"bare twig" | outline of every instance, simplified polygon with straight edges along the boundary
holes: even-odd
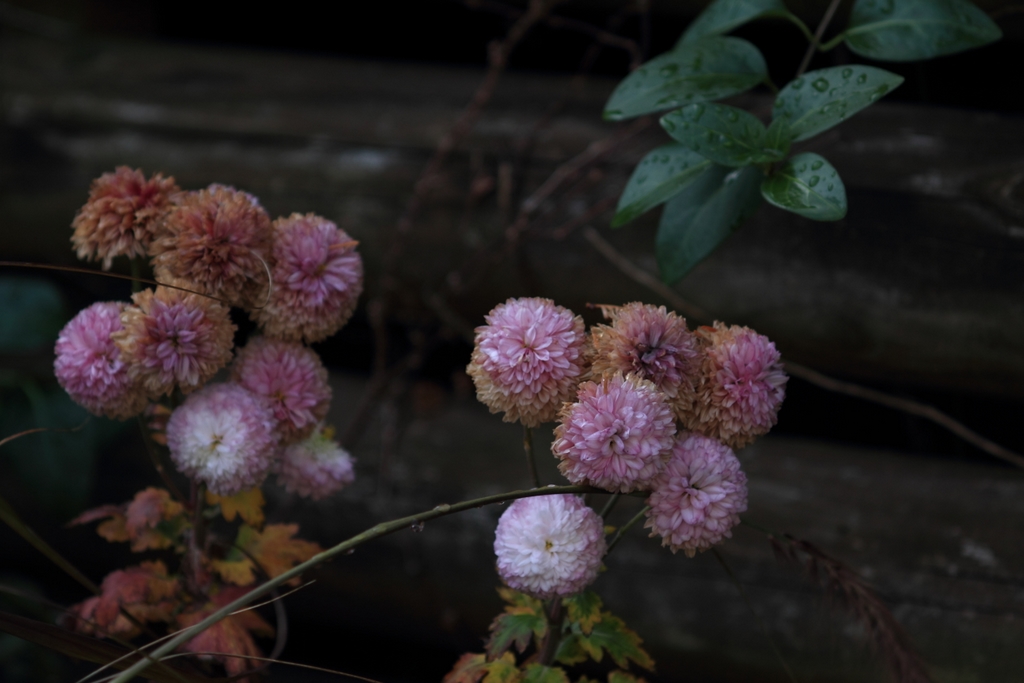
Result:
[[[785,366],[788,373],[827,390],[866,400],[927,419],[950,431],[990,455],[1024,469],[1024,456],[1006,448],[981,435],[933,406],[909,399],[893,396],[877,390],[829,377],[812,369],[785,359]],[[649,273],[631,262],[606,241],[592,228],[586,228],[583,234],[595,249],[627,276],[658,294],[674,308],[699,321],[710,322],[708,314],[696,307]]]
[[[644,517],[650,510],[650,506],[644,506],[638,513],[619,529],[608,544],[606,552],[606,555],[610,553],[613,549],[630,529]]]
[[[839,560],[830,556],[811,543],[786,534],[781,537],[769,534],[769,539],[778,558],[803,566],[809,578],[821,585],[845,609],[862,624],[870,641],[883,657],[898,683],[931,683],[931,679],[923,662],[913,646],[909,637],[881,599],[856,572]]]
[[[798,78],[805,72],[809,65],[814,54],[817,49],[826,30],[840,4],[841,0],[832,0],[819,24],[803,58],[794,78]]]
[[[532,434],[532,428],[523,425],[523,439],[524,449],[533,486],[538,489],[541,485],[536,463],[534,452]]]

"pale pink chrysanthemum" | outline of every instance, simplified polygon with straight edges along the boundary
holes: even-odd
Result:
[[[355,481],[354,460],[333,438],[333,430],[321,426],[308,438],[285,448],[278,463],[277,474],[278,480],[288,492],[319,500],[340,490]]]
[[[585,346],[586,338],[582,318],[544,298],[510,299],[493,309],[485,318],[487,325],[476,328],[475,348],[467,371],[474,381],[478,397],[493,413],[504,412],[504,422],[519,421],[528,428],[554,420],[563,402],[570,400],[586,368]]]
[[[613,321],[611,325],[597,325],[590,329],[593,349],[592,374],[596,377],[633,373],[654,383],[668,398],[676,414],[680,416],[692,409],[695,387],[699,378],[700,363],[700,348],[696,336],[687,329],[685,319],[664,308],[638,302],[632,302],[620,307],[602,307],[604,314]]]
[[[326,415],[329,408],[332,391],[328,383],[328,374],[316,352],[298,343],[260,337],[253,337],[240,351],[232,367],[232,379],[249,390],[268,399],[278,422],[278,429],[285,443],[303,439],[311,434],[316,426]]]
[[[606,490],[624,493],[648,488],[660,472],[674,440],[676,427],[671,408],[663,395],[651,382],[631,374],[624,377],[618,374],[595,382],[586,382],[579,386],[576,403],[566,403],[561,411],[551,451],[560,458],[559,469],[570,482],[578,484],[587,483]]]
[[[230,496],[260,484],[270,470],[278,444],[273,412],[265,399],[234,383],[212,384],[191,395],[172,413],[167,425],[167,442],[173,462],[182,473],[206,484],[210,491],[220,496]]]
[[[118,302],[98,302],[80,311],[61,331],[56,342],[54,370],[57,380],[73,400],[94,414],[123,420],[141,413],[148,403],[147,397],[132,380],[111,335],[122,328],[120,315],[126,304]]]
[[[92,182],[89,198],[74,218],[72,241],[79,259],[102,259],[102,268],[109,271],[113,257],[121,255],[130,257],[145,256],[154,236],[156,224],[170,205],[172,196],[180,191],[172,177],[165,178],[159,172],[147,181],[141,170],[121,166],[111,173],[105,173]]]
[[[272,254],[272,289],[265,305],[252,311],[251,316],[268,336],[295,341],[317,342],[331,336],[347,323],[354,311],[363,287],[363,265],[354,240],[332,222],[316,215],[295,213],[286,218],[279,218],[274,223]]]
[[[752,442],[758,436],[766,433],[777,423],[777,414],[785,395],[785,388],[788,378],[784,371],[780,354],[769,339],[746,327],[725,325],[717,321],[713,327],[700,327],[698,332],[705,350],[701,381],[694,407],[694,414],[684,419],[687,427],[717,439],[733,448],[739,448]]]
[[[559,494],[522,498],[514,501],[498,520],[494,545],[499,575],[509,587],[542,599],[568,596],[583,591],[597,576],[606,548],[602,518],[575,495]]]
[[[170,394],[176,384],[185,394],[199,388],[231,360],[235,326],[231,323],[228,308],[210,298],[159,285],[155,290],[144,290],[133,295],[133,305],[126,308],[121,315],[123,329],[113,334],[113,338],[128,366],[130,376],[140,384],[151,397]]]
[[[651,537],[661,536],[663,545],[669,546],[673,553],[681,549],[690,557],[713,546],[730,537],[732,527],[739,523],[739,515],[747,509],[746,477],[737,458],[729,446],[695,432],[680,437],[665,468],[659,477],[647,502],[650,507],[646,527],[652,530]]]
[[[248,307],[258,302],[259,295],[266,289],[271,233],[271,222],[268,214],[251,195],[226,186],[214,185],[207,189],[180,194],[161,222],[159,234],[149,248],[156,279],[166,282],[180,280],[189,283],[191,289],[224,299],[234,305]]]

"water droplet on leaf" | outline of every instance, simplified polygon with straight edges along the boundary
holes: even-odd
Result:
[[[819,92],[825,92],[829,86],[829,82],[823,78],[819,78],[812,82],[812,86]]]

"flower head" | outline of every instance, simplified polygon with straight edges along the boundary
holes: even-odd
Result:
[[[694,409],[695,415],[686,419],[688,427],[717,439],[735,449],[751,443],[757,436],[767,433],[777,421],[777,414],[785,395],[785,388],[788,378],[784,372],[780,354],[769,339],[746,327],[728,326],[716,321],[713,327],[702,327],[698,331],[706,350],[702,370],[702,379]]]
[[[605,315],[613,320],[611,325],[597,325],[592,328],[592,341],[593,345],[592,372],[594,376],[608,376],[632,373],[651,382],[668,397],[678,416],[692,409],[695,385],[699,377],[700,351],[697,339],[687,328],[685,319],[661,307],[634,302],[621,307],[605,309]]]
[[[200,387],[230,361],[235,327],[230,321],[228,309],[216,301],[203,296],[168,287],[159,286],[154,290],[144,290],[133,295],[134,305],[126,307],[121,316],[123,329],[112,335],[133,379],[140,382],[147,393],[152,397],[171,393],[176,383],[185,394]]]
[[[273,286],[265,306],[252,310],[251,315],[268,336],[294,341],[304,340],[310,343],[326,339],[345,325],[353,313],[363,286],[363,265],[354,240],[332,222],[313,214],[302,215],[296,213],[287,218],[279,218],[274,223],[272,254]]]
[[[601,517],[576,496],[563,494],[521,498],[512,503],[499,520],[494,544],[499,575],[509,587],[542,599],[572,595],[581,591],[596,578],[606,548]]]
[[[328,374],[317,353],[298,343],[255,336],[240,350],[232,369],[232,379],[254,393],[268,399],[278,423],[278,429],[284,442],[292,442],[309,436],[328,411],[332,393],[328,381]]]
[[[123,361],[119,350],[110,336],[122,328],[120,315],[126,304],[115,302],[98,302],[80,311],[61,331],[56,344],[54,370],[58,381],[74,401],[94,414],[123,420],[141,413],[148,403],[146,396],[130,378],[127,365]]]
[[[504,420],[508,422],[520,421],[529,428],[555,419],[562,402],[570,400],[584,370],[586,361],[584,351],[586,340],[582,318],[548,299],[538,298],[520,298],[498,305],[486,317],[487,325],[476,328],[475,348],[467,371],[475,383],[478,399],[490,408],[492,413],[504,412]]]
[[[190,284],[190,288],[211,295],[223,298],[235,305],[251,306],[267,282],[267,265],[271,236],[270,217],[253,196],[229,187],[214,185],[207,189],[180,195],[161,223],[160,233],[149,249],[156,278],[162,281],[181,280]]]
[[[89,198],[71,223],[74,230],[71,239],[79,259],[102,259],[102,268],[108,271],[115,256],[124,255],[131,257],[144,256],[153,238],[156,224],[170,205],[172,195],[180,192],[173,178],[164,178],[159,172],[147,181],[141,170],[133,170],[126,166],[121,166],[111,173],[105,173],[92,182]]]
[[[675,552],[682,549],[690,558],[731,536],[731,528],[739,523],[739,514],[747,509],[746,477],[738,460],[730,448],[715,440],[696,433],[691,433],[679,439],[664,470],[656,482],[648,501],[650,509],[645,527],[652,530],[651,536],[661,535],[663,545],[669,546]]]
[[[264,399],[233,383],[212,384],[191,395],[172,414],[167,426],[167,442],[173,462],[181,472],[206,484],[210,491],[220,496],[230,496],[260,484],[271,467],[278,444],[273,412]]]
[[[560,414],[552,450],[560,458],[559,469],[572,483],[588,483],[610,491],[627,492],[648,488],[663,467],[665,458],[674,441],[676,427],[670,406],[652,382],[633,375],[618,375],[595,382],[586,382],[579,387],[576,403],[566,404]]]
[[[333,438],[333,430],[325,429],[321,426],[308,438],[285,448],[278,466],[277,475],[278,480],[285,488],[289,492],[319,500],[340,490],[354,481],[355,475],[353,466],[354,460]]]

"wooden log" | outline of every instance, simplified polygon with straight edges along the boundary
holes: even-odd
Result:
[[[3,253],[23,258],[68,262],[67,227],[94,176],[121,163],[173,173],[186,188],[222,181],[250,190],[275,214],[315,211],[337,221],[359,239],[368,265],[369,296],[374,295],[382,252],[431,150],[470,97],[482,74],[478,70],[350,61],[139,43],[85,42],[59,44],[11,37],[0,48],[2,173]],[[826,371],[867,379],[1020,397],[1024,392],[1022,252],[1024,125],[1017,119],[980,112],[945,110],[881,103],[803,146],[828,156],[845,179],[851,206],[849,217],[836,224],[813,223],[767,207],[679,286],[679,291],[721,319],[751,325],[772,337],[787,356]],[[474,176],[502,177],[550,103],[571,92],[567,108],[536,135],[522,185],[530,193],[559,165],[617,129],[599,119],[602,105],[614,83],[597,78],[578,91],[567,77],[507,73],[482,120],[440,177],[398,264],[408,312],[426,312],[424,294],[451,287],[453,273],[504,232],[509,216],[488,196],[476,212],[466,212],[466,192]],[[579,310],[587,301],[616,302],[657,297],[615,271],[576,234],[563,241],[549,239],[549,229],[620,191],[636,161],[667,138],[654,127],[608,154],[568,200],[542,207],[539,236],[528,240],[517,257],[488,268],[486,279],[446,294],[450,308],[473,324],[496,302],[514,294],[543,294]],[[608,237],[630,258],[651,270],[655,212]],[[753,95],[740,102],[764,110],[766,100]]]
[[[1024,474],[1006,468],[769,436],[739,453],[749,480],[750,502],[745,520],[811,541],[867,578],[877,589],[920,650],[938,682],[1016,681],[1022,663],[1024,560],[1017,529],[1024,510]],[[491,618],[500,610],[492,548],[494,527],[503,507],[491,507],[440,520],[366,545],[317,572],[316,585],[288,599],[294,618],[371,632],[384,637],[414,637],[446,647],[477,648]],[[270,518],[302,522],[303,534],[331,544],[385,519],[450,502],[529,485],[517,425],[505,424],[473,400],[446,399],[427,412],[413,412],[382,477],[380,436],[385,427],[375,421],[357,454],[359,478],[353,487],[321,504],[310,504],[270,488]],[[767,641],[728,577],[709,553],[692,559],[672,554],[636,527],[608,558],[608,569],[594,585],[608,605],[641,634],[656,659],[661,680],[787,681]],[[745,587],[754,608],[801,681],[861,682],[887,680],[856,624],[835,609],[798,569],[778,564],[763,533],[740,526],[720,550]],[[335,401],[329,419],[341,426],[364,387],[361,381],[334,376]],[[544,483],[560,481],[542,434],[537,449]],[[639,509],[643,501],[625,498],[610,518],[610,524],[621,525]]]

